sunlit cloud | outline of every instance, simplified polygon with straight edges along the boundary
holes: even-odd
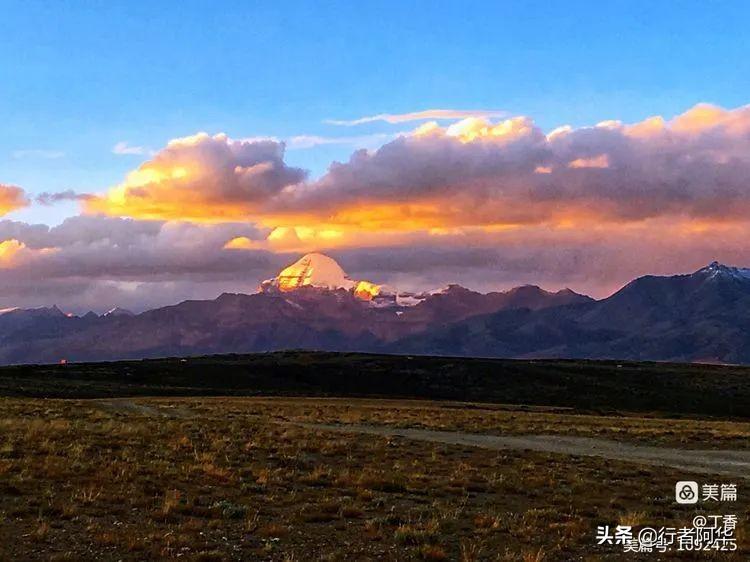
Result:
[[[246,223],[228,223],[209,225],[164,221],[138,220],[99,216],[79,216],[67,219],[60,225],[52,227],[7,220],[0,221],[0,267],[3,271],[3,291],[0,295],[0,306],[39,306],[57,303],[80,309],[86,305],[101,310],[125,304],[137,309],[196,296],[215,297],[223,288],[253,293],[259,279],[288,260],[287,255],[276,256],[262,247],[253,252],[245,251],[240,254],[222,249],[228,241],[240,237],[250,240],[264,240],[269,231]]]
[[[128,174],[124,181],[101,196],[89,199],[84,204],[86,211],[143,218],[225,221],[247,218],[264,202],[288,187],[304,180],[307,174],[301,169],[284,164],[284,144],[273,140],[234,140],[223,134],[211,136],[203,132],[192,136],[172,140],[150,160]]]
[[[97,216],[79,216],[53,227],[0,220],[0,267],[3,271],[3,292],[0,296],[0,307],[57,305],[84,313],[89,307],[101,312],[119,304],[136,310],[191,298],[213,298],[225,291],[253,293],[262,279],[269,278],[305,251],[318,250],[334,256],[350,274],[409,290],[435,289],[450,281],[487,292],[533,282],[551,290],[566,286],[602,297],[641,274],[688,272],[716,259],[734,264],[750,264],[750,248],[746,245],[749,223],[722,223],[684,219],[658,218],[630,223],[596,224],[583,228],[493,225],[404,230],[361,231],[352,236],[348,232],[302,226],[267,229],[242,223],[200,224],[172,221],[139,220]]]
[[[332,119],[323,121],[328,124],[344,126],[352,126],[376,122],[386,122],[391,124],[395,124],[423,120],[439,120],[462,119],[469,117],[486,118],[501,117],[507,115],[507,111],[495,110],[467,110],[445,109],[430,109],[421,111],[397,114],[385,113],[348,120]]]
[[[609,168],[609,159],[606,153],[598,156],[587,158],[578,158],[572,161],[568,165],[569,168]]]
[[[15,239],[11,239],[0,242],[0,268],[4,268],[11,267],[16,256],[21,250],[25,248],[24,244]]]
[[[699,105],[673,118],[655,116],[633,124],[610,119],[587,127],[562,126],[547,133],[525,115],[496,120],[471,116],[443,124],[433,120],[405,133],[353,152],[345,162],[333,162],[325,174],[315,179],[285,162],[285,143],[265,137],[239,139],[203,133],[173,140],[125,176],[122,182],[95,196],[69,191],[37,195],[37,203],[79,200],[85,213],[54,228],[0,220],[0,244],[4,244],[4,296],[0,294],[0,307],[48,303],[52,297],[81,306],[101,300],[106,306],[167,303],[183,298],[211,297],[222,290],[251,291],[302,252],[320,251],[334,255],[353,276],[407,288],[429,288],[455,281],[484,291],[535,282],[551,289],[567,286],[602,297],[639,274],[690,271],[715,259],[750,266],[750,186],[750,109]],[[7,210],[28,203],[21,188],[3,187]]]
[[[750,174],[750,110],[746,107],[730,110],[700,105],[669,121],[655,117],[629,126],[613,119],[585,128],[562,127],[546,135],[530,118],[521,116],[496,122],[471,116],[443,127],[433,121],[376,148],[356,151],[346,163],[334,163],[319,180],[307,181],[305,172],[284,163],[284,144],[273,140],[233,140],[225,135],[197,135],[175,140],[103,195],[84,201],[87,211],[144,218],[214,221],[252,220],[270,227],[304,227],[320,230],[447,228],[458,226],[538,224],[573,225],[641,220],[661,216],[738,220],[750,212],[750,195],[744,179]],[[326,142],[322,139],[298,137],[296,143]]]
[[[87,211],[142,218],[212,221],[252,220],[270,227],[305,227],[321,230],[448,228],[457,226],[543,224],[575,226],[605,222],[636,221],[661,216],[738,220],[750,213],[750,195],[745,179],[750,173],[750,109],[743,107],[731,111],[702,104],[671,120],[652,118],[628,126],[614,119],[583,128],[561,127],[546,135],[529,117],[519,116],[497,121],[470,116],[443,127],[433,120],[374,149],[356,150],[346,163],[333,163],[323,177],[309,182],[304,171],[284,163],[284,144],[273,140],[234,140],[224,135],[201,134],[174,140],[105,194],[83,202]],[[325,142],[319,138],[297,138],[298,143]]]
[[[564,127],[546,135],[526,116],[495,122],[470,117],[443,128],[435,124],[418,128],[413,136],[396,139],[375,152],[357,152],[345,164],[335,164],[320,181],[282,194],[278,203],[306,209],[320,208],[321,214],[350,215],[353,208],[360,208],[371,218],[390,204],[396,210],[410,204],[411,212],[403,214],[404,224],[422,219],[435,221],[435,226],[499,223],[575,223],[642,220],[657,216],[683,216],[721,220],[743,220],[750,208],[750,192],[745,179],[750,172],[750,109],[746,107],[730,110],[700,105],[673,119],[653,118],[629,126],[613,120],[578,129]]]
[[[21,208],[26,207],[29,203],[28,199],[23,189],[17,186],[9,185],[0,183],[0,216]]]

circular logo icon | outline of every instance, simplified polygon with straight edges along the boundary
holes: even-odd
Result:
[[[678,504],[694,504],[698,502],[699,487],[697,482],[693,481],[678,481],[675,486],[675,499]]]
[[[679,495],[680,499],[685,500],[691,500],[695,497],[695,493],[692,488],[692,487],[688,485],[684,485],[679,491]]]

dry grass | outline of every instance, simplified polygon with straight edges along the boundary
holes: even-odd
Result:
[[[273,407],[286,403],[295,406],[278,412],[278,416],[283,419],[320,423],[368,424],[495,434],[544,434],[595,437],[668,446],[700,448],[750,448],[750,422],[698,419],[681,419],[627,415],[596,415],[576,413],[566,408],[520,407],[473,403],[467,404],[420,401],[318,399],[305,399],[292,402],[282,399],[259,399],[258,404]]]
[[[677,506],[670,499],[675,481],[687,476],[670,469],[639,468],[625,463],[515,451],[492,451],[371,436],[321,432],[277,422],[294,421],[377,423],[496,432],[564,432],[677,442],[705,433],[730,444],[745,427],[741,424],[579,416],[552,413],[452,407],[433,403],[317,400],[219,399],[145,399],[125,402],[121,409],[113,402],[0,399],[0,560],[133,560],[156,559],[208,560],[523,560],[622,559],[615,548],[594,547],[597,524],[685,525],[696,511],[692,506]],[[748,504],[740,485],[740,501],[731,508],[741,518],[738,534],[746,542]],[[744,541],[733,560],[748,559],[748,545]]]

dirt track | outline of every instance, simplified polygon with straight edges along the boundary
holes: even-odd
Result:
[[[346,425],[286,422],[295,425],[320,430],[368,434],[402,438],[453,445],[469,446],[495,450],[512,449],[580,456],[590,456],[649,465],[672,467],[689,472],[750,478],[750,450],[705,450],[681,449],[632,444],[607,439],[556,435],[522,435],[504,436],[458,432],[354,424]],[[148,416],[189,417],[189,413],[177,407],[163,409],[137,403],[129,399],[95,400],[98,407],[106,411]]]
[[[507,449],[527,450],[581,456],[591,456],[649,465],[666,466],[692,472],[750,478],[750,451],[714,450],[695,450],[668,448],[629,444],[606,439],[549,435],[530,435],[502,436],[445,431],[362,425],[340,425],[305,423],[294,423],[303,427],[331,431],[361,433],[395,437],[453,445],[469,446],[500,450]]]

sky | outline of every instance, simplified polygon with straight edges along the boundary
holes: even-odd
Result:
[[[750,49],[746,29],[750,8],[747,2],[498,2],[115,2],[60,3],[0,1],[0,296],[0,308],[52,305],[76,312],[122,306],[138,310],[191,298],[212,298],[224,291],[253,292],[260,282],[307,251],[323,251],[335,257],[352,276],[409,289],[431,289],[455,282],[486,292],[531,282],[552,290],[566,287],[602,298],[638,275],[689,272],[715,259],[749,267],[750,203]]]

